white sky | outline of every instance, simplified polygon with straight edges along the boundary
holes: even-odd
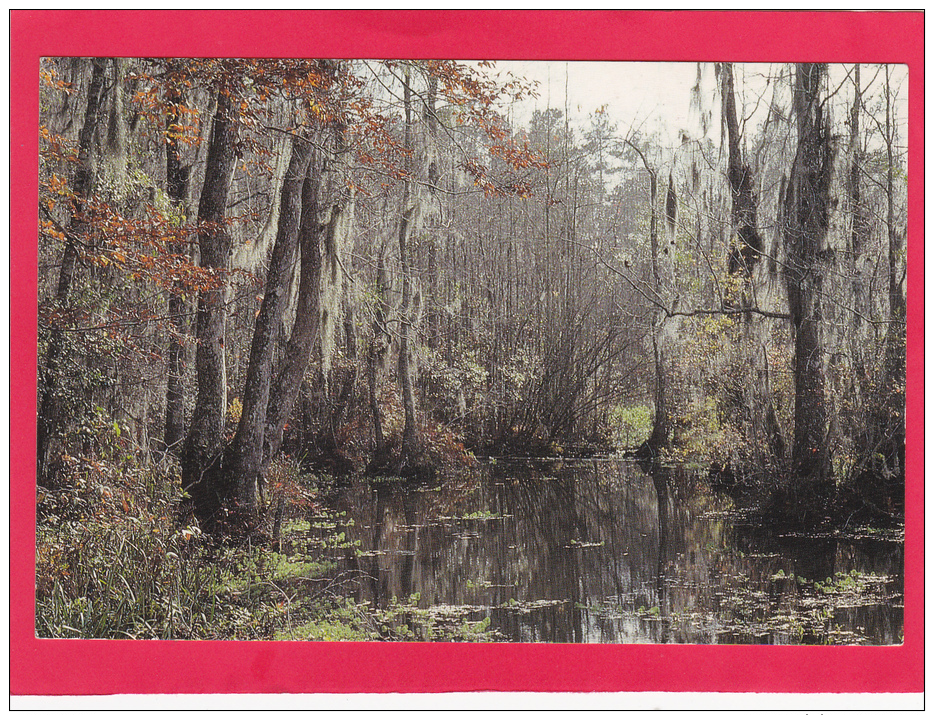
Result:
[[[674,142],[679,129],[690,127],[689,113],[690,91],[696,80],[696,63],[632,62],[539,62],[497,61],[495,71],[507,72],[539,82],[537,98],[526,102],[525,116],[520,112],[516,119],[521,121],[530,117],[534,110],[543,110],[550,107],[564,110],[566,86],[569,120],[587,123],[590,114],[603,105],[607,105],[607,114],[612,122],[616,122],[623,133],[633,124],[637,127],[648,119],[645,129],[657,129]]]
[[[590,114],[606,104],[608,118],[617,125],[618,133],[625,135],[631,127],[642,128],[644,133],[658,132],[668,145],[678,145],[680,131],[685,129],[692,138],[699,138],[700,130],[697,118],[690,112],[690,92],[696,80],[697,66],[696,62],[591,62],[497,61],[492,72],[508,73],[539,82],[538,97],[513,108],[513,119],[524,124],[535,111],[550,107],[564,111],[566,86],[569,121],[580,129],[588,123]],[[764,78],[777,66],[766,64],[736,64],[734,68],[739,112],[750,114],[756,106],[757,95],[764,95],[753,123],[760,121],[772,97]],[[712,65],[708,63],[703,87],[713,115],[708,135],[718,142],[720,113]],[[898,119],[903,128],[907,121],[907,75],[905,65],[895,65],[890,68],[893,88],[898,92]],[[847,101],[852,90],[846,80],[850,65],[833,64],[830,68],[830,86],[846,85],[837,96],[837,101]],[[880,89],[883,75],[877,73],[874,67],[863,65],[861,78],[863,89],[874,78],[873,86],[864,97],[868,102]]]

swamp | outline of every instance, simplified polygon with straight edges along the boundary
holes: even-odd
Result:
[[[890,645],[904,642],[904,576],[907,176],[907,73],[899,65],[47,57],[40,68],[36,514],[36,634],[42,638]]]

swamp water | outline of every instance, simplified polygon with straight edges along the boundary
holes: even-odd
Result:
[[[903,540],[901,532],[860,532],[843,535],[776,535],[743,523],[727,499],[711,493],[697,473],[673,468],[650,475],[632,462],[613,459],[585,460],[498,460],[438,485],[417,488],[359,482],[329,492],[326,502],[338,520],[343,543],[324,554],[337,565],[331,579],[352,599],[417,639],[461,639],[454,633],[482,633],[484,639],[520,642],[847,644],[898,644],[903,638]]]

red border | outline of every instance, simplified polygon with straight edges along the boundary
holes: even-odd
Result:
[[[11,545],[11,694],[307,692],[436,692],[490,690],[584,691],[921,692],[923,686],[923,13],[694,12],[396,11],[215,12],[207,11],[15,11],[11,12]],[[34,639],[34,519],[36,340],[38,59],[41,55],[427,57],[442,58],[894,62],[909,64],[908,417],[908,486],[906,523],[905,644],[897,647],[822,647],[481,644],[390,644],[44,641]]]

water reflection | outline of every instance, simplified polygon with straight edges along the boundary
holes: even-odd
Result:
[[[686,643],[901,643],[902,543],[869,539],[781,537],[734,524],[723,515],[729,505],[708,491],[695,474],[685,470],[658,469],[647,474],[633,463],[618,460],[500,461],[436,487],[417,489],[357,483],[332,495],[332,507],[348,514],[347,538],[360,544],[342,559],[344,567],[367,575],[356,580],[354,596],[379,608],[413,599],[421,609],[459,605],[474,620],[485,618],[505,640],[529,642]]]

